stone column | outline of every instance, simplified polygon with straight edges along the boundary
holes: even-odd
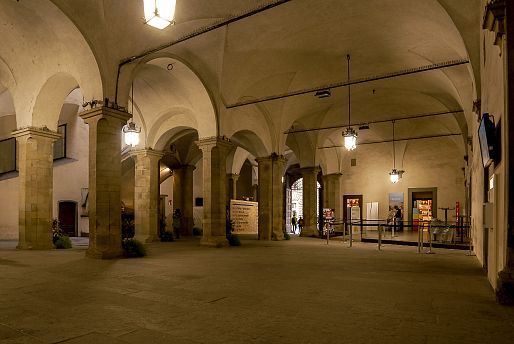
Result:
[[[62,136],[57,133],[47,129],[33,128],[23,128],[12,133],[17,140],[19,153],[18,159],[19,163],[19,240],[17,248],[22,249],[53,249],[52,237],[53,203],[53,142]]]
[[[203,196],[204,200],[203,207],[203,236],[201,241],[201,245],[218,247],[227,246],[229,241],[226,238],[226,157],[232,145],[228,139],[216,137],[200,139],[197,143],[198,147],[202,150],[203,168]]]
[[[322,180],[323,180],[324,192],[323,206],[326,208],[335,209],[335,218],[342,219],[343,215],[341,211],[341,200],[340,187],[341,173],[334,173],[332,174],[323,175]]]
[[[120,196],[121,176],[121,131],[127,120],[131,118],[131,114],[106,107],[99,107],[83,113],[79,116],[89,125],[89,247],[86,253],[88,257],[105,259],[118,257],[122,255],[121,240],[121,200]]]
[[[227,174],[229,182],[231,183],[230,186],[230,190],[231,192],[229,193],[230,199],[237,199],[237,181],[240,175],[238,174]]]
[[[135,159],[135,188],[134,193],[135,227],[135,238],[143,242],[150,242],[159,241],[159,206],[160,194],[159,187],[160,183],[159,172],[159,162],[164,153],[150,149],[138,149],[131,152]]]
[[[283,215],[284,211],[283,202],[283,185],[282,180],[284,168],[286,161],[284,157],[273,153],[271,156],[258,158],[256,160],[258,163],[258,212],[259,240],[284,240],[284,228]]]
[[[306,167],[300,169],[303,179],[303,217],[305,224],[300,235],[306,237],[315,236],[319,236],[319,232],[317,228],[317,217],[318,211],[317,204],[317,176],[320,169],[317,167]]]
[[[181,235],[193,235],[193,172],[196,166],[190,165],[184,165],[174,170],[173,200],[174,209],[180,208],[182,216],[181,223]]]

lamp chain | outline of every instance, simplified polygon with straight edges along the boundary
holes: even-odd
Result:
[[[395,169],[395,120],[392,121],[393,129],[393,169]]]
[[[351,120],[350,122],[351,114],[351,96],[350,87],[351,87],[349,83],[350,79],[350,56],[351,55],[347,54],[347,72],[348,90],[348,114],[349,122],[348,120],[349,126],[350,128],[351,124]]]

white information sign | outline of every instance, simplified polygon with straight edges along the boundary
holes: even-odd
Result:
[[[230,211],[231,219],[234,223],[234,229],[233,233],[238,234],[258,234],[258,203],[256,202],[245,201],[235,200],[230,200]]]

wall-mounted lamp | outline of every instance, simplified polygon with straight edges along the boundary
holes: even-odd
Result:
[[[144,7],[145,23],[149,25],[159,29],[163,29],[170,25],[173,21],[175,13],[176,0],[144,0]]]

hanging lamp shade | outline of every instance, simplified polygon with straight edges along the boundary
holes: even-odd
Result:
[[[398,183],[400,176],[399,171],[398,171],[395,169],[394,169],[389,173],[390,177],[390,181],[393,183]]]
[[[135,122],[131,122],[124,126],[122,130],[124,134],[124,138],[125,142],[126,145],[130,145],[133,147],[138,145],[140,140],[139,139],[139,134],[141,131],[141,129],[136,128]]]
[[[343,132],[344,142],[344,146],[348,151],[352,151],[356,148],[357,138],[357,134],[355,130],[351,126],[351,98],[350,83],[347,87],[348,93],[348,125],[347,129]],[[347,55],[347,76],[348,84],[350,81],[350,55]]]
[[[344,144],[345,148],[349,151],[354,150],[356,147],[357,138],[357,134],[353,128],[349,127],[348,127],[343,134],[344,138]]]
[[[173,21],[175,13],[176,0],[144,0],[144,7],[145,23],[149,25],[159,29],[163,29],[170,25]]]

